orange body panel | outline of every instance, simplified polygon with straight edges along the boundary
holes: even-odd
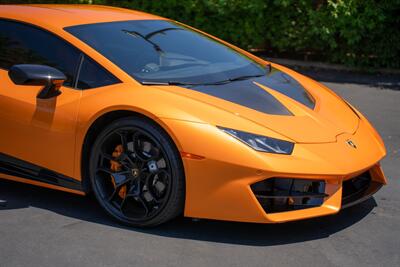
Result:
[[[24,159],[40,166],[45,166],[50,169],[69,176],[73,176],[76,123],[81,92],[76,90],[70,89],[65,87],[61,89],[62,93],[62,97],[47,99],[38,99],[36,96],[41,87],[39,86],[15,86],[8,76],[7,71],[0,69],[0,77],[2,85],[0,89],[0,119],[1,123],[0,140],[1,152],[19,158]]]
[[[0,152],[13,156],[68,176],[80,182],[88,177],[82,177],[82,151],[86,135],[92,124],[104,114],[118,110],[130,111],[142,114],[158,123],[172,138],[182,155],[186,179],[186,198],[184,215],[193,217],[264,223],[289,221],[336,213],[341,209],[342,182],[370,169],[373,180],[386,185],[386,180],[378,163],[386,154],[383,142],[374,129],[360,113],[355,114],[345,101],[324,86],[304,76],[277,64],[272,64],[273,67],[290,75],[300,83],[316,101],[316,107],[312,110],[279,92],[261,85],[257,85],[280,101],[294,116],[269,115],[213,96],[175,86],[143,86],[102,55],[63,29],[68,26],[111,21],[165,19],[153,15],[122,9],[97,6],[40,5],[36,6],[0,6],[0,18],[30,23],[46,29],[70,43],[104,67],[122,82],[114,85],[83,91],[62,87],[60,96],[40,101],[36,97],[40,86],[16,86],[10,79],[6,70],[0,69]],[[322,206],[303,210],[269,214],[265,212],[250,189],[251,184],[272,177],[282,177],[312,179],[323,179],[327,181],[326,191],[329,195]],[[294,142],[295,146],[292,156],[258,152],[234,138],[219,130],[216,125]],[[66,189],[7,175],[0,175],[4,178],[84,194],[79,191]],[[263,64],[268,63],[240,49],[230,46]],[[349,138],[357,144],[357,149],[352,148],[345,143]]]

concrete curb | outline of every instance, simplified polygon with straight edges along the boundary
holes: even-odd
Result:
[[[313,69],[317,69],[334,71],[357,72],[368,72],[364,69],[357,68],[353,67],[350,67],[338,64],[333,64],[321,62],[308,61],[304,61],[288,59],[279,58],[261,57],[269,61],[279,64],[291,67],[295,67]],[[379,69],[375,69],[373,73],[378,73],[394,75],[400,75],[400,69],[387,69],[381,68]]]

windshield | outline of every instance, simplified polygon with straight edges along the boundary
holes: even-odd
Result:
[[[130,21],[102,23],[74,26],[64,29],[95,49],[117,65],[127,73],[140,82],[144,84],[160,83],[205,84],[216,83],[236,79],[243,77],[261,76],[266,74],[265,68],[249,58],[224,45],[219,42],[197,32],[171,21],[157,20]]]

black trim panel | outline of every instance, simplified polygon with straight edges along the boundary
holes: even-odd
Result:
[[[16,158],[2,153],[0,153],[0,173],[32,180],[41,182],[62,187],[75,190],[83,191],[81,182],[53,171],[22,160]]]

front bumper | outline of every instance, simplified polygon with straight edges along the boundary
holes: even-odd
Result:
[[[342,208],[343,186],[345,182],[366,172],[370,173],[372,183],[368,190],[364,191],[362,196],[353,201],[343,204],[343,208],[361,201],[376,192],[381,185],[386,184],[386,179],[379,164],[386,152],[381,141],[366,121],[360,120],[359,128],[355,134],[344,134],[337,136],[337,142],[333,143],[305,144],[296,144],[293,153],[289,155],[280,155],[257,152],[241,142],[228,136],[213,125],[166,119],[165,123],[173,132],[174,139],[179,141],[178,147],[182,151],[201,156],[201,160],[183,157],[186,180],[186,194],[184,215],[188,217],[260,223],[278,223],[327,215],[336,213]],[[325,184],[324,192],[326,196],[320,206],[281,212],[270,212],[264,209],[250,187],[255,183],[275,177],[295,179],[323,180]],[[349,138],[357,144],[356,150],[345,143]]]

